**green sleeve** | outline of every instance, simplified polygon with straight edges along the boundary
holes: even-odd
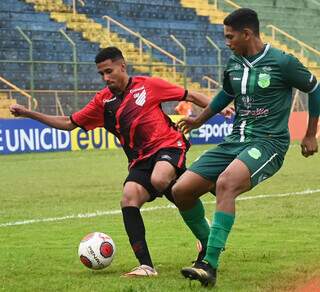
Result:
[[[229,78],[228,74],[226,78],[226,74],[224,75],[223,86],[223,90],[229,95],[234,95],[234,94]]]
[[[223,83],[223,90],[229,95],[233,96],[234,94],[234,92],[230,82],[229,71],[230,65],[232,61],[231,57],[224,72]]]
[[[286,82],[287,80],[288,85],[298,89],[304,92],[311,92],[316,89],[317,84],[317,80],[315,76],[295,57],[291,55],[287,55],[287,59],[283,68],[283,72]]]
[[[221,90],[213,99],[210,104],[210,108],[213,113],[213,115],[218,113],[231,103],[234,98],[233,96],[229,95],[223,90]]]

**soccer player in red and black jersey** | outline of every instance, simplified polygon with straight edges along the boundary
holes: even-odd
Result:
[[[172,202],[171,187],[175,181],[185,170],[186,153],[190,145],[182,133],[178,131],[167,115],[162,111],[161,103],[169,101],[189,101],[201,107],[206,107],[210,100],[205,96],[199,93],[189,91],[158,78],[142,76],[129,77],[126,68],[126,63],[121,51],[115,47],[107,47],[98,53],[95,60],[98,71],[107,86],[95,95],[91,101],[82,109],[69,116],[52,116],[29,110],[19,104],[9,107],[13,115],[27,117],[37,120],[55,128],[71,131],[77,127],[89,130],[99,127],[104,127],[118,138],[128,159],[129,165],[129,173],[124,183],[121,205],[124,224],[132,248],[140,264],[141,265],[124,275],[129,276],[153,276],[157,274],[152,262],[145,237],[145,229],[140,209],[144,203],[154,200],[156,197],[164,195]]]

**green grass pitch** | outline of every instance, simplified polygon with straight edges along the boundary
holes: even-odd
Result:
[[[123,227],[119,204],[123,181],[126,176],[127,163],[124,154],[120,150],[33,154],[0,156],[0,291],[191,291],[201,291],[198,283],[183,279],[179,269],[188,264],[197,256],[195,240],[182,221],[176,209],[171,208],[165,199],[158,199],[144,206],[147,210],[143,214],[150,249],[159,277],[147,279],[121,279],[121,274],[136,266],[137,262],[132,253]],[[253,190],[241,196],[237,204],[237,217],[225,251],[221,258],[216,291],[278,291],[292,288],[297,281],[303,281],[320,272],[319,233],[320,197],[320,154],[307,159],[301,156],[299,146],[294,144],[289,150],[283,168],[272,178],[262,183]],[[111,266],[101,271],[92,271],[84,267],[78,259],[77,250],[80,239],[94,230],[108,233],[116,243],[117,253]],[[215,207],[213,195],[205,195],[203,199],[208,217],[211,218]],[[189,161],[193,160],[209,146],[193,146],[189,153]],[[91,214],[91,217],[79,216],[77,214]],[[19,226],[16,222],[25,222]]]

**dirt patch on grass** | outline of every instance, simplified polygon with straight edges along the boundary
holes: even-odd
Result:
[[[301,285],[294,290],[296,292],[320,292],[320,277],[315,277],[311,279],[308,282]]]

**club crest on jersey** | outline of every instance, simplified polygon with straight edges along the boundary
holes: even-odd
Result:
[[[146,90],[144,89],[140,92],[134,93],[133,96],[135,99],[136,100],[135,103],[140,106],[143,106],[146,100]]]
[[[248,153],[250,156],[251,157],[256,160],[260,158],[261,156],[261,152],[256,148],[255,147],[251,148],[249,151],[248,149]]]
[[[271,77],[269,74],[265,73],[260,73],[258,77],[258,85],[262,88],[266,88],[270,85],[270,81]]]

